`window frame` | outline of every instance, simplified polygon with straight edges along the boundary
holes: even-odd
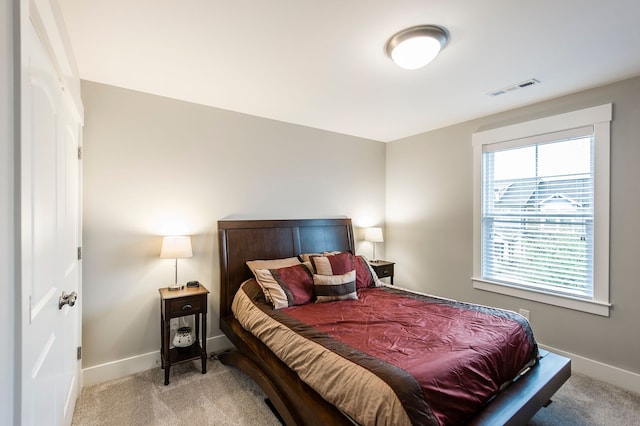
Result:
[[[610,123],[612,119],[612,103],[597,106],[488,130],[474,133],[472,137],[473,155],[473,197],[473,275],[471,279],[475,289],[483,290],[604,316],[608,316],[611,305],[609,301],[609,218],[610,166]],[[586,126],[593,126],[594,148],[594,200],[593,263],[593,296],[591,300],[546,292],[492,281],[482,278],[482,154],[484,145],[502,144],[515,140],[534,137],[541,135],[560,132]]]

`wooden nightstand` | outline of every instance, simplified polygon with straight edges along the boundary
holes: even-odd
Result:
[[[390,284],[393,285],[394,272],[394,268],[395,262],[390,262],[383,260],[376,260],[369,262],[371,266],[380,279],[387,277],[391,278],[390,279]]]
[[[165,377],[164,384],[169,385],[170,365],[201,357],[202,374],[206,373],[207,354],[206,349],[206,331],[207,297],[209,291],[201,285],[197,287],[186,287],[181,290],[172,291],[167,288],[160,288],[161,320],[161,359]],[[195,326],[194,342],[189,348],[170,348],[170,319],[194,314]]]

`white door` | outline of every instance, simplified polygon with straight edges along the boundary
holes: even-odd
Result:
[[[69,304],[59,307],[59,298],[64,293],[80,292],[80,262],[78,258],[80,227],[80,169],[78,154],[81,128],[61,83],[56,61],[52,57],[49,41],[34,10],[30,10],[30,20],[22,20],[21,35],[22,39],[21,132],[21,223],[22,323],[22,395],[21,424],[26,425],[70,425],[78,393],[80,362],[76,357],[80,339],[80,299],[72,308]]]

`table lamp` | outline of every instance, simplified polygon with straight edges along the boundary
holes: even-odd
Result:
[[[180,290],[185,286],[177,284],[177,271],[178,259],[192,257],[192,250],[190,236],[165,236],[163,240],[160,256],[160,258],[175,259],[175,280],[174,285],[167,286],[169,290]]]
[[[373,261],[376,261],[376,257],[375,253],[376,247],[376,243],[380,242],[384,242],[382,228],[378,227],[372,227],[366,229],[365,234],[365,241],[372,242],[373,244]]]

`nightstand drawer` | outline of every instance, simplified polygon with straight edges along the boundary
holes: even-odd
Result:
[[[394,265],[383,265],[375,268],[376,274],[377,274],[379,278],[383,278],[392,276],[394,272]]]
[[[394,275],[394,268],[395,262],[390,262],[383,260],[376,260],[369,262],[372,268],[380,279],[385,278],[389,278],[392,285],[393,285]]]
[[[206,312],[206,297],[200,296],[193,296],[191,297],[183,297],[172,300],[170,299],[165,301],[166,305],[166,316],[171,317],[195,314],[196,313]]]

